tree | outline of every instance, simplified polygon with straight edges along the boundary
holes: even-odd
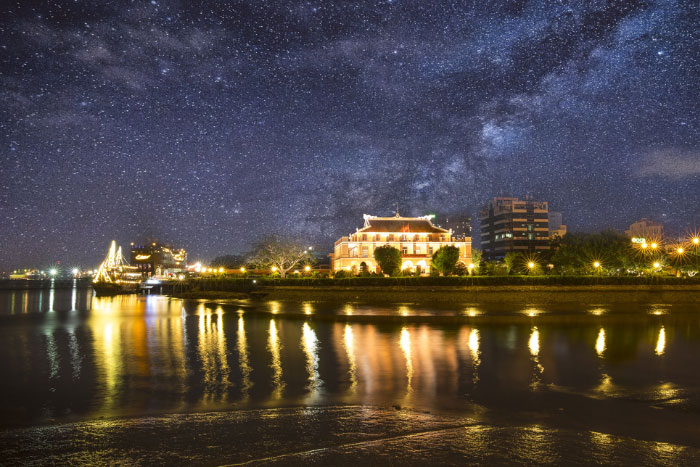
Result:
[[[520,253],[516,252],[508,252],[505,256],[503,261],[506,267],[507,273],[510,274],[516,267],[518,262],[520,261],[521,257]]]
[[[592,234],[568,233],[561,239],[558,250],[554,254],[551,259],[557,271],[564,274],[586,274],[605,272],[612,273],[640,270],[653,262],[653,258],[644,258],[639,252],[635,253],[627,237],[614,231],[607,230],[599,233]]]
[[[255,245],[253,252],[253,261],[263,267],[276,267],[281,277],[285,278],[287,273],[301,261],[310,256],[310,248],[305,247],[303,243],[295,239],[276,235],[271,235]]]
[[[434,253],[432,257],[432,267],[441,273],[441,274],[446,276],[452,273],[455,269],[456,264],[459,259],[459,248],[452,246],[443,246]]]
[[[474,266],[472,270],[472,274],[477,274],[479,273],[479,269],[482,261],[483,255],[483,251],[478,249],[472,249],[472,263]]]
[[[401,261],[401,252],[396,248],[389,245],[385,245],[376,248],[374,252],[374,257],[380,267],[382,272],[386,274],[393,275],[400,271]]]

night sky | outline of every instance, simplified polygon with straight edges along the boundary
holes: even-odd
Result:
[[[700,7],[697,1],[388,1],[154,1],[136,2],[15,0],[0,6],[0,269],[46,265],[53,261],[94,267],[113,238],[124,244],[150,236],[187,248],[192,260],[245,251],[262,235],[278,232],[300,235],[327,252],[335,239],[362,225],[362,213],[390,215],[398,205],[402,215],[463,211],[474,215],[490,196],[532,194],[563,214],[570,230],[590,231],[608,227],[623,228],[642,215],[666,222],[667,230],[680,232],[700,222]]]

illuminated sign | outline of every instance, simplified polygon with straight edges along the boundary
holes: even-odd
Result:
[[[136,258],[134,259],[139,260],[145,260],[150,258],[152,256],[150,255],[138,255],[134,257]]]
[[[646,243],[646,239],[642,237],[634,237],[631,239],[632,243],[638,244],[642,244]]]

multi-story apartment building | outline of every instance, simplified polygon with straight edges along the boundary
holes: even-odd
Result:
[[[379,268],[374,258],[374,249],[380,246],[391,245],[402,251],[402,270],[429,274],[433,253],[443,246],[448,245],[458,247],[460,251],[459,261],[468,267],[471,263],[471,238],[456,239],[451,230],[441,228],[432,224],[431,216],[417,217],[402,217],[397,213],[395,217],[381,217],[364,215],[364,227],[349,235],[341,238],[335,242],[332,258],[332,271],[344,270],[358,272],[363,269],[372,272],[379,272]]]
[[[481,244],[485,256],[493,258],[501,258],[510,252],[535,253],[550,249],[548,209],[548,203],[543,201],[536,201],[527,195],[524,200],[512,197],[497,197],[492,199],[480,210]]]

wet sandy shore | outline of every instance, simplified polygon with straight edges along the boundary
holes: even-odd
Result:
[[[626,465],[697,465],[700,460],[700,447],[651,441],[587,430],[568,429],[540,424],[498,422],[448,414],[435,414],[389,408],[353,406],[253,410],[90,421],[5,431],[0,433],[4,465],[83,464],[164,465],[281,464],[289,465],[316,464],[361,464],[373,465],[445,463],[590,465],[595,464]]]

